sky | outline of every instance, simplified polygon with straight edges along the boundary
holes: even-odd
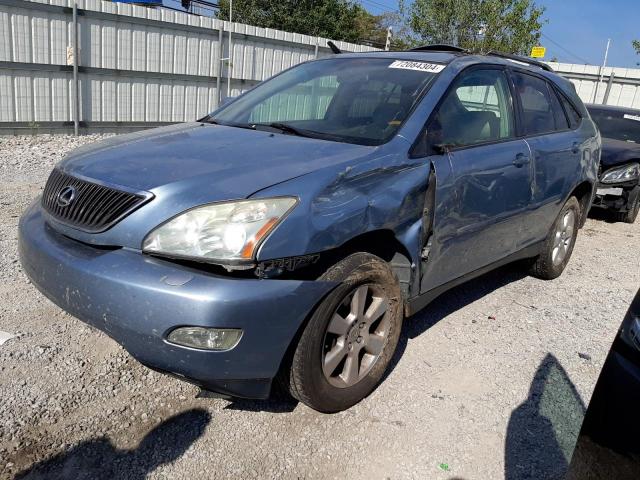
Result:
[[[544,18],[548,21],[542,28],[543,35],[541,45],[547,48],[545,60],[550,60],[555,57],[561,62],[600,65],[603,60],[607,39],[612,38],[607,65],[622,67],[638,67],[640,56],[636,54],[631,44],[633,39],[640,39],[640,0],[535,0],[538,5],[546,7]],[[359,0],[363,6],[372,13],[377,14],[387,11],[395,11],[398,7],[398,0]]]

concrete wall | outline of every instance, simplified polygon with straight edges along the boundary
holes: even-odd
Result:
[[[596,95],[596,86],[599,80],[600,67],[591,65],[585,65],[548,62],[555,71],[570,79],[576,86],[577,92],[585,103],[596,103],[636,108],[640,109],[640,69],[609,67],[603,68],[603,80],[600,84]]]

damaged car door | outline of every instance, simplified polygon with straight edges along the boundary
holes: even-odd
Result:
[[[429,239],[430,245],[420,291],[427,291],[509,256],[513,252],[524,225],[524,215],[531,198],[531,173],[530,152],[525,140],[516,138],[513,99],[507,75],[501,67],[485,67],[464,70],[443,98],[428,123],[426,149],[436,174],[435,213],[431,227],[435,237]]]

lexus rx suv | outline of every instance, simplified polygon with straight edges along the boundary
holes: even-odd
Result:
[[[432,46],[409,51],[344,54],[300,64],[262,83],[198,121],[113,137],[73,152],[53,169],[42,194],[22,216],[19,227],[21,262],[34,285],[64,310],[111,336],[143,364],[230,397],[267,398],[276,379],[297,399],[319,411],[334,412],[350,407],[368,395],[382,379],[395,351],[403,323],[448,289],[505,263],[527,259],[533,276],[553,280],[564,271],[595,193],[601,144],[599,133],[571,84],[540,63],[503,54],[473,55],[452,47]]]

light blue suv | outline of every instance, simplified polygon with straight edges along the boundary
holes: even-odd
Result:
[[[496,54],[476,56],[448,46],[433,46],[406,52],[346,54],[298,65],[261,84],[199,121],[117,137],[74,151],[53,170],[42,195],[27,209],[20,222],[20,248],[23,267],[36,286],[63,309],[110,335],[142,363],[228,396],[266,398],[278,377],[292,395],[313,408],[328,412],[346,409],[368,395],[380,381],[395,351],[403,322],[450,288],[505,263],[529,258],[533,274],[546,280],[559,276],[566,266],[592,200],[601,149],[599,133],[570,83],[543,65],[526,59]]]

